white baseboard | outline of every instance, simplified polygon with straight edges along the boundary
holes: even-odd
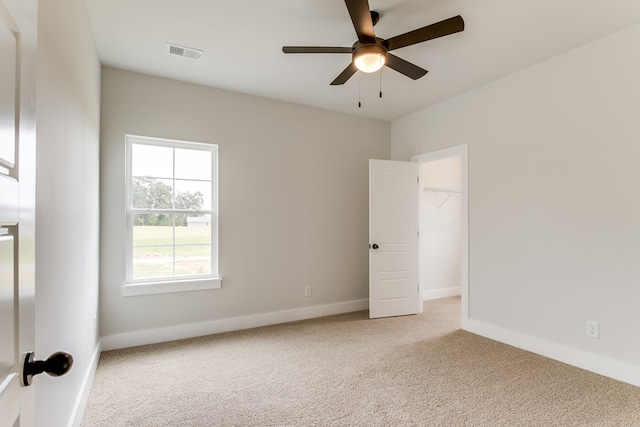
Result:
[[[77,397],[69,422],[69,427],[79,427],[81,423],[82,418],[89,396],[91,388],[95,375],[101,352],[102,351],[100,341],[96,346],[88,368],[85,374],[80,392]]]
[[[636,386],[640,386],[640,366],[598,355],[571,347],[532,336],[472,319],[468,319],[462,323],[462,329],[487,338],[550,358],[558,361]]]
[[[352,301],[316,306],[230,318],[192,324],[188,324],[119,334],[102,337],[102,350],[104,351],[177,340],[226,332],[240,330],[325,316],[364,310],[369,308],[368,299]]]
[[[429,290],[423,290],[423,301],[439,299],[444,298],[461,295],[461,287],[453,287],[451,288],[444,288]]]

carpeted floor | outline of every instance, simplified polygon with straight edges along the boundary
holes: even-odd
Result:
[[[545,426],[640,426],[640,388],[625,384],[459,330],[459,297],[425,302],[425,311],[422,315],[370,320],[366,311],[162,344],[107,352],[102,354],[82,423],[82,427],[153,426]]]

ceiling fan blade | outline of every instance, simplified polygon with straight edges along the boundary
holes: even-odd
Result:
[[[424,76],[428,71],[411,63],[392,54],[388,53],[387,60],[385,65],[394,70],[414,80],[416,80]]]
[[[352,76],[356,73],[357,69],[357,68],[353,62],[351,62],[347,68],[332,82],[331,81],[331,85],[341,85],[345,83]]]
[[[345,0],[346,5],[359,41],[373,41],[375,37],[372,19],[368,0]]]
[[[464,29],[464,21],[460,15],[454,17],[406,33],[389,39],[387,41],[389,51],[430,40],[463,31]]]
[[[282,51],[286,54],[294,54],[317,53],[352,53],[353,49],[352,47],[327,47],[305,46],[283,46]]]

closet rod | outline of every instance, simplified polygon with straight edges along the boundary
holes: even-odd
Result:
[[[461,191],[455,190],[445,189],[441,188],[429,187],[424,187],[424,190],[428,191],[439,192],[449,193],[456,194],[461,194]]]

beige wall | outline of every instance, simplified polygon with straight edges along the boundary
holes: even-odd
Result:
[[[640,320],[640,262],[640,199],[639,195],[640,123],[640,56],[632,54],[640,43],[640,26],[634,26],[393,122],[392,127],[392,159],[407,160],[410,156],[465,143],[469,143],[469,164],[470,318],[480,333],[490,331],[492,336],[540,348],[549,355],[577,363],[580,359],[589,360],[588,367],[611,375],[616,369],[609,361],[632,367],[624,380],[640,384],[640,340],[635,338]],[[600,340],[584,336],[586,320],[600,321]]]
[[[231,318],[368,299],[368,158],[389,159],[390,123],[367,119],[105,67],[102,74],[101,189],[102,214],[101,235],[101,329],[105,337]],[[121,286],[125,280],[125,227],[124,164],[125,134],[131,134],[219,144],[219,271],[223,280],[221,289],[216,290],[129,297],[122,297]],[[313,286],[313,297],[304,298],[304,286]]]
[[[100,67],[84,1],[80,0],[39,1],[37,84],[37,156],[36,281],[36,356],[41,360],[61,349],[74,355],[74,366],[66,376],[56,379],[43,374],[36,379],[36,421],[38,426],[68,426],[71,419],[78,421],[87,391],[87,383],[98,349],[97,333],[94,329],[94,321],[98,315],[99,209],[99,171]]]

